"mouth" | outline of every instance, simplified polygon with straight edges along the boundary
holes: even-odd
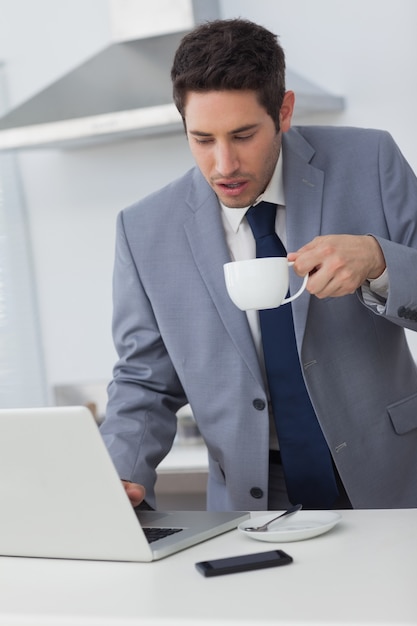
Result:
[[[215,181],[215,186],[224,194],[228,196],[237,196],[245,190],[248,185],[248,181]]]

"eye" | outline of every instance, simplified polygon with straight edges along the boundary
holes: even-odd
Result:
[[[250,134],[241,135],[237,135],[235,136],[235,140],[240,141],[245,141],[251,139],[254,135],[254,133],[250,133]]]
[[[213,142],[213,139],[211,138],[202,138],[194,137],[194,142],[200,145],[209,144]]]

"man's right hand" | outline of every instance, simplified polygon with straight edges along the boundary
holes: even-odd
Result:
[[[146,493],[145,487],[139,484],[133,483],[125,480],[121,480],[127,495],[133,507],[137,506],[144,500]]]

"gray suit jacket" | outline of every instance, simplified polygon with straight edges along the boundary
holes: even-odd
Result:
[[[238,310],[228,297],[223,279],[223,264],[230,260],[225,241],[217,198],[196,167],[178,180],[122,212],[118,217],[114,286],[114,338],[119,356],[109,388],[109,404],[102,434],[121,477],[146,485],[148,501],[154,505],[155,468],[171,447],[176,429],[175,412],[189,400],[209,453],[208,509],[267,510],[269,429],[265,389],[245,313]],[[306,384],[324,434],[354,508],[417,507],[417,372],[404,335],[404,327],[417,330],[417,180],[389,135],[385,132],[325,127],[297,127],[283,135],[284,177],[288,251],[294,251],[321,233],[374,234],[383,248],[391,285],[384,313],[364,303],[359,292],[345,297],[319,300],[306,292],[292,304],[297,342]],[[297,289],[301,280],[291,272],[291,290]]]

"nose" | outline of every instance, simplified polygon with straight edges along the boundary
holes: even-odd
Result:
[[[231,145],[227,144],[223,144],[219,142],[216,147],[216,169],[221,176],[227,177],[232,175],[239,170],[239,162],[237,154],[235,149]]]

